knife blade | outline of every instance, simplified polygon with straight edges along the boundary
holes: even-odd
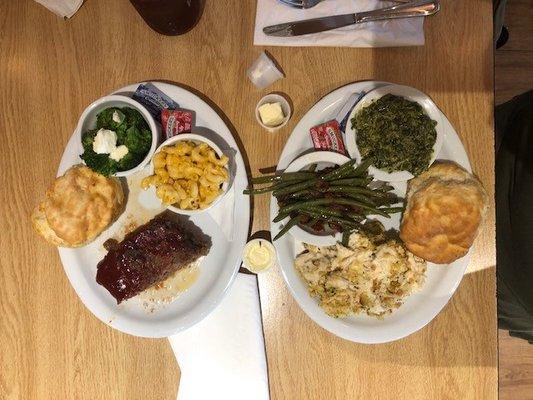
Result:
[[[435,14],[440,11],[440,0],[413,0],[407,3],[403,3],[375,10],[365,11],[352,14],[337,15],[285,23],[264,27],[263,32],[267,35],[271,36],[286,37],[303,35],[321,32],[346,26],[359,23],[405,18],[420,17],[424,17]]]
[[[351,25],[356,23],[356,14],[343,14],[345,15],[340,15],[325,17],[311,19],[280,24],[264,27],[263,31],[266,35],[283,37],[304,35],[307,34],[316,33]]]

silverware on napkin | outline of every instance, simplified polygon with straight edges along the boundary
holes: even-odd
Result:
[[[306,9],[311,8],[317,5],[323,1],[325,0],[279,0],[280,2],[292,7],[300,9]],[[411,1],[409,0],[384,0],[382,1],[386,1],[398,3],[405,3]]]
[[[421,17],[432,15],[436,13],[440,10],[440,0],[418,0],[412,2],[399,4],[375,10],[350,14],[338,15],[284,23],[265,27],[263,31],[266,35],[286,37],[303,35],[320,32],[360,23],[402,18]]]

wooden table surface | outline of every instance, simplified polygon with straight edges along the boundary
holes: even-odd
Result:
[[[267,48],[283,67],[287,77],[264,91],[256,90],[245,78],[245,71],[263,48],[253,46],[255,0],[209,1],[200,24],[185,37],[162,37],[148,28],[127,0],[88,0],[75,17],[65,22],[32,1],[0,1],[0,141],[1,145],[0,244],[0,399],[175,399],[179,381],[179,369],[167,341],[136,338],[109,329],[86,310],[67,281],[56,250],[39,239],[30,229],[29,214],[55,175],[63,149],[85,105],[125,84],[152,79],[166,80],[193,87],[216,103],[244,144],[253,174],[261,167],[275,165],[285,141],[298,120],[320,98],[337,87],[357,80],[378,79],[414,86],[430,94],[458,131],[473,165],[492,198],[494,188],[492,2],[486,0],[442,1],[442,12],[426,22],[426,45],[418,48],[372,49]],[[495,399],[497,395],[497,363],[495,283],[494,207],[479,236],[469,270],[449,304],[427,327],[403,340],[383,345],[359,345],[337,338],[314,324],[299,308],[288,291],[277,268],[259,277],[272,399]],[[294,115],[288,125],[275,135],[261,130],[254,120],[253,105],[267,91],[283,91],[294,103]],[[267,199],[255,201],[253,231],[268,228]]]

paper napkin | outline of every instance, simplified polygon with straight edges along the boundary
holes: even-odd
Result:
[[[381,8],[394,4],[378,0],[325,0],[314,7],[306,10],[297,9],[281,3],[277,0],[258,0],[257,7],[254,40],[254,45],[289,46],[322,46],[345,47],[382,47],[405,46],[418,46],[424,44],[423,18],[411,18],[359,24],[310,35],[291,37],[278,37],[265,35],[262,30],[266,26],[298,20],[365,11]]]
[[[59,16],[65,18],[69,18],[75,14],[81,6],[84,0],[34,0],[42,5]]]
[[[203,400],[207,399],[228,400],[269,400],[269,392],[267,367],[256,276],[239,273],[231,289],[220,305],[200,323],[185,331],[168,338],[181,370],[181,376],[177,400]]]

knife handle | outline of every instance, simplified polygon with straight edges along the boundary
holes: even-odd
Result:
[[[440,0],[418,0],[412,2],[399,4],[392,6],[370,11],[362,12],[356,14],[356,22],[359,23],[393,19],[415,17],[420,17],[432,15],[436,13],[440,10]]]

